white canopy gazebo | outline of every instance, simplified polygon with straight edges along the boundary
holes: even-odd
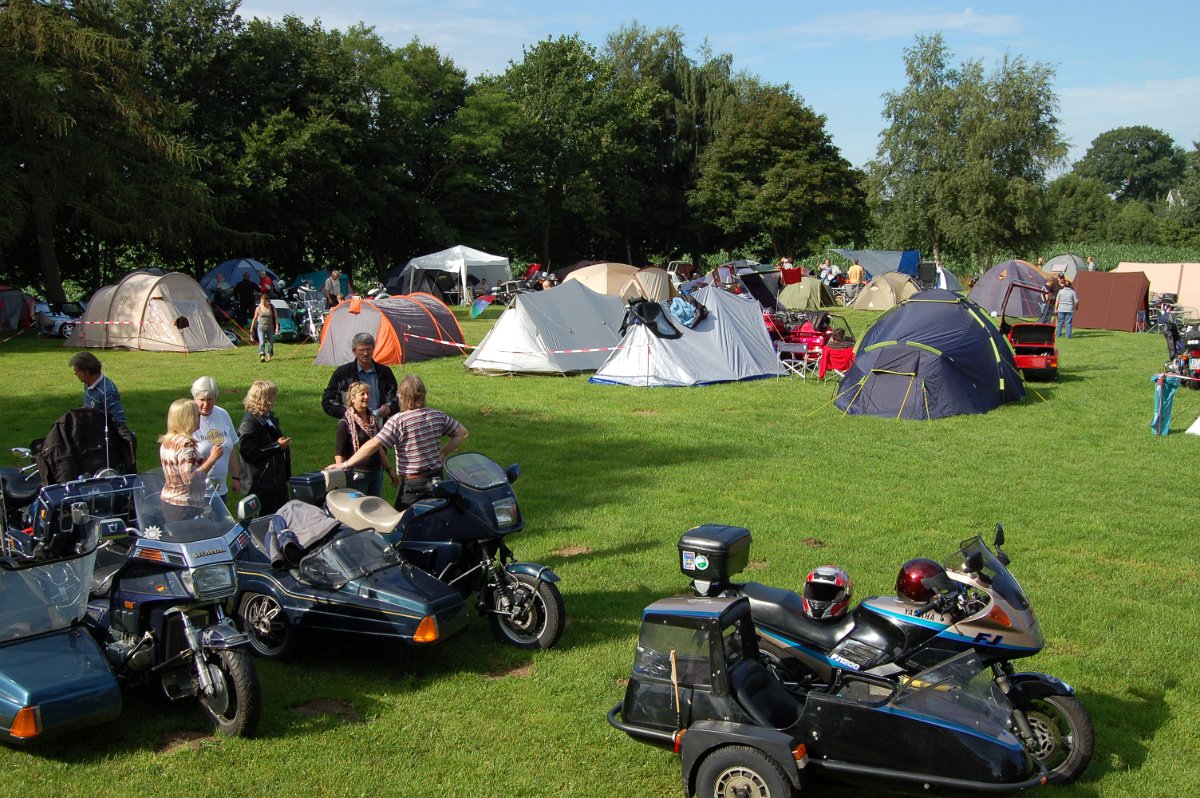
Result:
[[[412,293],[415,286],[419,284],[422,271],[441,271],[455,274],[459,290],[458,302],[466,305],[472,300],[469,285],[471,278],[475,278],[479,285],[490,287],[512,279],[508,257],[491,254],[465,246],[459,245],[442,251],[414,258],[406,264],[400,275],[400,284],[405,287],[405,293]]]

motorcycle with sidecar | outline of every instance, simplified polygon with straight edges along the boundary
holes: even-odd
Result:
[[[445,459],[442,478],[431,483],[430,498],[423,499],[401,512],[383,500],[343,486],[347,472],[335,469],[292,477],[293,496],[325,508],[330,515],[352,529],[372,529],[382,535],[402,559],[455,589],[464,599],[474,596],[476,610],[487,617],[494,634],[500,641],[520,648],[550,648],[559,640],[566,621],[562,596],[556,584],[561,580],[548,566],[516,560],[505,539],[525,526],[512,485],[521,472],[517,464],[504,469],[483,454],[463,451]]]
[[[843,672],[828,689],[798,696],[788,691],[759,660],[750,600],[742,597],[676,597],[658,601],[644,609],[640,637],[624,699],[608,712],[608,723],[639,741],[673,750],[681,756],[681,776],[687,795],[724,798],[790,798],[814,775],[859,786],[999,794],[1013,793],[1046,783],[1045,771],[1007,727],[1011,705],[987,675],[977,656],[969,651],[921,673],[905,684],[863,673]]]
[[[973,651],[991,672],[995,684],[1011,703],[1012,726],[1026,748],[1045,766],[1053,783],[1068,783],[1078,778],[1089,765],[1094,747],[1091,717],[1068,683],[1045,673],[1015,671],[1013,660],[1032,656],[1042,650],[1045,641],[1029,600],[1008,569],[1009,558],[1003,549],[1004,527],[997,525],[992,551],[979,536],[963,542],[941,565],[926,559],[911,560],[901,569],[897,596],[869,596],[840,618],[815,620],[804,611],[805,598],[793,591],[752,582],[735,583],[730,580],[747,565],[751,536],[746,528],[707,524],[684,533],[678,544],[681,571],[692,580],[693,591],[699,595],[745,596],[749,599],[759,639],[759,657],[792,692],[800,695],[825,691],[848,673],[860,673],[901,683],[963,651]]]

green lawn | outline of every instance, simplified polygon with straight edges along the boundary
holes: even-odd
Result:
[[[428,652],[337,638],[316,640],[294,664],[259,664],[266,706],[256,739],[211,739],[193,704],[169,705],[150,691],[128,695],[121,720],[32,751],[0,749],[4,794],[30,796],[148,795],[679,796],[677,757],[629,740],[604,723],[631,666],[640,610],[654,599],[687,589],[676,566],[675,541],[684,530],[707,521],[748,526],[753,531],[752,579],[797,588],[809,567],[833,561],[852,573],[857,597],[892,591],[897,567],[910,556],[944,557],[961,539],[1005,523],[1014,570],[1037,608],[1048,647],[1028,664],[1073,683],[1096,722],[1097,751],[1091,767],[1077,786],[1052,791],[1063,796],[1193,795],[1200,780],[1197,578],[1195,482],[1200,440],[1182,432],[1200,413],[1200,392],[1178,395],[1174,434],[1158,439],[1148,431],[1153,402],[1149,377],[1166,359],[1161,336],[1083,331],[1061,345],[1062,380],[991,414],[925,423],[844,417],[829,404],[835,385],[784,379],[690,389],[646,389],[591,385],[583,378],[469,376],[456,357],[397,369],[424,377],[432,404],[461,420],[472,431],[467,446],[523,468],[517,488],[528,528],[510,542],[521,558],[549,564],[560,574],[569,622],[558,649],[531,654],[498,645],[477,617],[464,635]],[[315,469],[331,461],[334,423],[318,407],[330,369],[312,366],[313,345],[279,345],[274,363],[260,365],[252,349],[188,355],[100,351],[106,371],[120,386],[145,466],[157,465],[154,438],[164,429],[166,409],[202,373],[218,377],[224,405],[236,419],[249,381],[266,376],[282,386],[278,412],[294,443],[297,470]],[[82,397],[63,347],[23,335],[0,346],[0,423],[6,446],[27,444]],[[479,321],[463,321],[468,341],[476,344],[499,312],[491,308]],[[860,335],[874,314],[850,313]]]

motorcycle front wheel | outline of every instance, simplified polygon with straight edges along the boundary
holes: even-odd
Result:
[[[206,668],[214,687],[210,695],[201,688],[197,677],[196,691],[202,711],[218,733],[230,737],[251,735],[257,727],[261,712],[261,692],[257,673],[252,660],[246,652],[237,650],[206,651],[204,661],[198,666]]]
[[[520,572],[493,589],[490,601],[489,621],[497,640],[519,648],[532,649],[545,649],[554,646],[562,634],[566,619],[562,596],[556,585]]]
[[[1092,722],[1089,713],[1079,700],[1071,696],[1050,695],[1034,698],[1019,708],[1024,712],[1034,733],[1035,743],[1030,752],[1047,769],[1050,783],[1058,784],[1073,783],[1086,769],[1093,755],[1094,737]]]

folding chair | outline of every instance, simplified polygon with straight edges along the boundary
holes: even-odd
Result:
[[[838,379],[843,378],[854,362],[856,357],[854,349],[849,347],[843,348],[827,347],[822,351],[818,374],[818,379],[824,380],[831,371]]]
[[[805,381],[811,370],[809,366],[809,346],[805,343],[795,343],[783,341],[775,341],[774,343],[780,365],[779,376],[799,377]]]

